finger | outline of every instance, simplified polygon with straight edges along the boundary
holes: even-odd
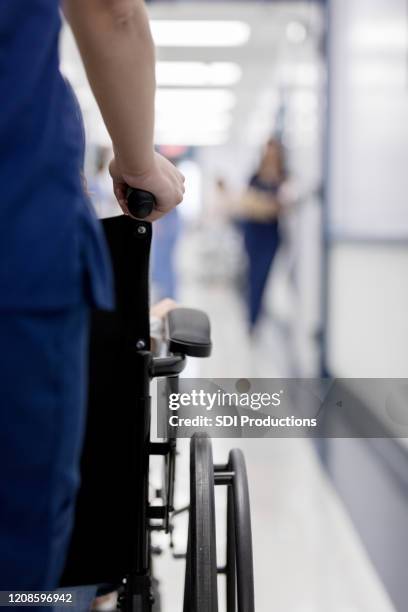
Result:
[[[113,184],[113,188],[114,194],[120,206],[125,213],[125,214],[129,214],[129,212],[127,208],[126,191],[126,186],[124,183],[114,182]]]
[[[128,215],[130,214],[127,206],[127,202],[126,200],[121,198],[117,198],[118,203],[124,214]]]
[[[115,195],[118,199],[126,199],[126,185],[123,183],[114,181],[113,184],[113,188]]]
[[[159,219],[165,215],[167,211],[161,211],[157,209],[154,209],[152,213],[147,217],[143,220],[146,221],[153,222]]]

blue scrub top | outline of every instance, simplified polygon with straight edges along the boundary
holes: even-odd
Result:
[[[100,308],[112,307],[112,283],[110,267],[101,227],[84,192],[82,178],[84,135],[80,111],[72,90],[60,74],[58,47],[61,24],[58,0],[0,0],[0,310],[57,309],[74,306],[83,300],[85,284],[92,302]]]

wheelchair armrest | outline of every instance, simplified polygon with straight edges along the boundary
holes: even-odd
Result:
[[[196,357],[208,357],[211,353],[212,345],[210,331],[210,322],[208,316],[203,312],[199,310],[188,308],[177,308],[169,312],[167,318],[168,346],[170,353],[178,353],[189,356]]]

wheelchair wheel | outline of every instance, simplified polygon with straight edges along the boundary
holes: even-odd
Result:
[[[244,457],[242,451],[237,448],[230,451],[227,469],[233,475],[231,483],[228,487],[227,508],[227,548],[226,581],[227,612],[254,612],[254,586],[252,540],[248,482]]]
[[[184,612],[218,612],[216,540],[215,508],[214,497],[214,470],[211,443],[207,435],[203,434],[195,434],[191,440],[190,453],[190,508],[184,596]]]

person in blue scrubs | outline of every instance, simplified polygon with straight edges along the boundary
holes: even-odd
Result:
[[[249,187],[255,197],[251,200],[255,208],[241,224],[248,264],[247,279],[247,295],[249,326],[250,331],[254,330],[262,312],[264,294],[269,275],[281,240],[279,225],[279,217],[281,205],[280,198],[280,190],[286,179],[285,167],[282,147],[276,139],[270,139],[267,144],[259,168],[250,180]]]
[[[0,138],[2,145],[0,169],[0,590],[40,590],[56,588],[63,568],[73,517],[84,423],[87,369],[88,316],[91,306],[109,310],[113,306],[110,268],[102,233],[84,191],[82,175],[84,140],[80,112],[72,91],[59,72],[58,46],[61,23],[59,0],[2,0],[0,7],[0,94]],[[81,52],[87,73],[114,145],[115,157],[111,164],[114,192],[126,214],[126,185],[149,190],[156,195],[157,205],[149,220],[156,220],[183,200],[183,177],[167,160],[153,152],[154,50],[143,1],[137,0],[66,0],[64,7]]]

